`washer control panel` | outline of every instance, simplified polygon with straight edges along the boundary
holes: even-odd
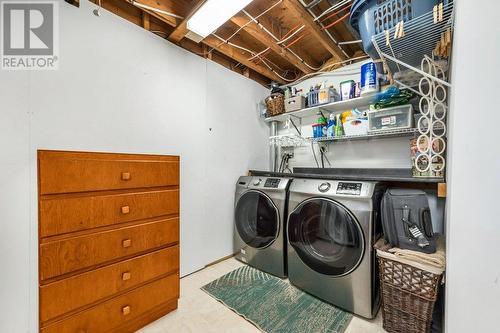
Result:
[[[339,182],[338,185],[336,193],[339,194],[360,196],[361,195],[362,183],[349,183]]]
[[[265,188],[278,188],[278,187],[280,183],[281,179],[271,178],[267,178],[264,185]]]

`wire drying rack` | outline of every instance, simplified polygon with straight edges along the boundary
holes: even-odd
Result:
[[[308,140],[299,135],[293,134],[282,134],[284,135],[270,136],[269,139],[269,144],[284,148],[293,147],[300,147],[304,146],[308,144]]]
[[[406,22],[397,25],[372,37],[372,41],[386,68],[394,79],[398,77],[397,73],[403,72],[408,70],[448,87],[452,87],[445,77],[440,76],[435,73],[429,75],[429,71],[421,68],[421,62],[427,56],[438,62],[443,59],[440,52],[436,52],[437,46],[441,46],[441,51],[449,56],[449,52],[451,52],[451,43],[454,21],[454,6],[453,1],[448,1],[442,4],[441,10],[435,11],[440,8],[437,5],[434,10]],[[404,86],[414,86],[415,80],[397,82]],[[443,61],[441,67],[447,69],[447,61]],[[404,77],[411,77],[411,75],[404,75]]]

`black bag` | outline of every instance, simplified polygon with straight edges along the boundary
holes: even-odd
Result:
[[[382,225],[385,239],[393,246],[403,249],[418,251],[426,253],[434,253],[436,250],[436,238],[433,232],[431,217],[428,200],[426,193],[420,190],[408,189],[388,189],[384,195],[381,206],[382,220]]]

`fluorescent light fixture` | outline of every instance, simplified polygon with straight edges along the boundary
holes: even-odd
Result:
[[[188,20],[187,25],[188,29],[204,38],[208,36],[237,13],[248,5],[253,0],[207,0],[197,12]]]

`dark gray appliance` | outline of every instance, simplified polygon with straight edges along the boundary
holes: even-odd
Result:
[[[308,293],[346,310],[367,318],[373,318],[379,309],[378,273],[373,245],[381,234],[379,214],[380,201],[384,190],[377,182],[353,181],[338,181],[306,179],[295,179],[290,187],[289,202],[289,214],[287,231],[288,241],[288,273],[290,282]]]
[[[287,178],[265,177],[246,177],[240,177],[236,186],[234,224],[235,228],[234,235],[234,247],[237,259],[254,267],[279,277],[286,277],[287,273],[286,266],[286,243],[285,232],[288,189],[292,180]]]

